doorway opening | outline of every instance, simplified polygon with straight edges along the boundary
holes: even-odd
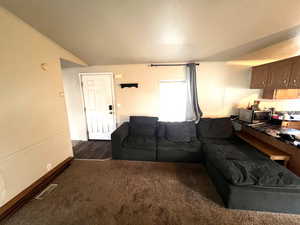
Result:
[[[116,128],[116,123],[114,98],[113,73],[80,73],[81,86],[84,108],[87,130],[87,136],[89,140],[111,140],[111,134]]]
[[[72,144],[75,159],[91,159],[96,160],[111,159],[111,145],[110,138],[111,134],[116,128],[116,119],[114,93],[113,73],[83,73],[84,68],[80,67],[64,67],[65,63],[60,66],[62,66],[62,71],[64,91],[63,96],[64,96],[69,125],[70,136]]]
[[[79,75],[83,108],[86,124],[86,129],[87,141],[82,141],[73,147],[75,158],[80,159],[111,159],[111,134],[116,128],[116,120],[114,94],[113,77],[113,73],[80,73]]]

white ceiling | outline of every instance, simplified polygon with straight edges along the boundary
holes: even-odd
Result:
[[[0,4],[15,14],[41,32],[91,65],[104,64],[119,64],[161,62],[195,61],[210,60],[226,60],[234,58],[282,40],[290,38],[300,32],[300,0],[294,0],[84,0],[0,0]]]

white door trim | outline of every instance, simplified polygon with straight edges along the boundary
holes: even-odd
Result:
[[[87,119],[85,108],[85,103],[83,91],[83,85],[82,77],[85,76],[104,76],[102,75],[110,76],[112,82],[111,83],[112,96],[113,108],[113,120],[115,125],[117,126],[116,118],[117,110],[115,100],[115,95],[114,78],[114,74],[111,72],[83,72],[79,73],[80,88],[80,92],[82,105],[82,112],[84,116],[85,120],[86,139],[87,140],[89,140],[88,132]]]

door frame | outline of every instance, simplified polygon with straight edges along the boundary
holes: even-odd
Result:
[[[114,74],[111,72],[82,72],[80,73],[79,74],[80,88],[80,92],[82,104],[82,112],[84,116],[85,120],[86,139],[87,140],[89,140],[89,134],[88,129],[86,112],[85,107],[85,103],[83,85],[83,79],[82,81],[83,76],[101,76],[105,75],[110,77],[111,79],[112,96],[113,112],[113,121],[117,128],[117,125],[116,116],[117,112],[115,100],[115,91],[114,78]]]

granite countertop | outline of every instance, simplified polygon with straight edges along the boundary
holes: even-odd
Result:
[[[256,124],[248,124],[241,121],[238,121],[238,122],[255,130],[263,133],[273,137],[281,141],[294,146],[300,148],[300,130],[291,128],[284,128],[280,126],[282,125],[276,125],[268,123]],[[283,139],[279,136],[280,133],[294,135],[296,136],[296,141],[290,141]]]

